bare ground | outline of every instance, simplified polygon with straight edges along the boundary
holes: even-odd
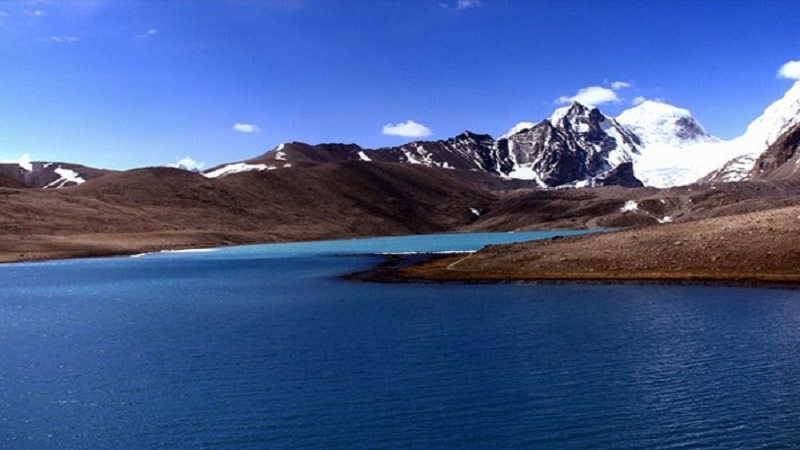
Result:
[[[667,224],[613,232],[507,245],[489,246],[467,257],[461,256],[433,260],[415,266],[398,269],[396,276],[406,279],[441,281],[515,281],[684,282],[741,284],[800,285],[800,207],[782,208],[675,224]]]

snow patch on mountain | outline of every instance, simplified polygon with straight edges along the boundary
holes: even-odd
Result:
[[[265,164],[263,164],[233,163],[235,164],[229,164],[203,174],[206,178],[217,178],[233,174],[254,171],[259,171],[274,170],[278,167]]]
[[[522,164],[515,164],[512,171],[511,171],[505,176],[510,179],[527,180],[536,182],[539,187],[545,188],[549,186],[542,181],[541,177],[534,167],[534,163],[524,163]]]
[[[635,168],[637,176],[646,185],[661,188],[691,184],[695,182],[724,165],[733,158],[741,154],[741,149],[732,142],[719,141],[693,144],[684,146],[674,147],[663,145],[656,145],[643,149],[641,156],[635,159]]]
[[[44,187],[45,189],[54,188],[59,188],[72,185],[76,185],[83,184],[86,180],[83,178],[76,172],[72,170],[63,168],[60,166],[53,170],[60,178],[50,183]]]
[[[711,171],[704,177],[700,181],[728,182],[741,181],[745,179],[753,167],[756,159],[758,158],[758,154],[748,153],[733,158],[724,163],[721,167]],[[738,153],[739,149],[737,147],[733,147]]]
[[[556,109],[548,119],[548,120],[552,126],[557,127],[562,121],[566,116],[570,110],[572,106],[561,107]]]
[[[609,151],[606,160],[613,168],[625,162],[630,162],[639,153],[639,149],[634,145],[627,141],[621,132],[619,124],[615,120],[605,116],[603,121],[600,124],[602,131],[612,138],[616,144],[613,150]]]
[[[631,212],[635,212],[639,210],[639,207],[637,202],[633,200],[629,200],[625,202],[625,203],[620,209],[621,214],[622,213]]]

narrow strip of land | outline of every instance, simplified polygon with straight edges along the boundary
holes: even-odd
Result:
[[[441,281],[489,282],[498,281],[573,281],[671,283],[706,283],[752,285],[800,285],[800,207],[785,208],[683,223],[646,227],[611,233],[577,236],[514,244],[489,246],[467,257],[438,258],[407,267],[398,268],[393,279]]]

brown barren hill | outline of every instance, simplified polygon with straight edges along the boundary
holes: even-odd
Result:
[[[665,282],[711,282],[741,284],[800,284],[800,207],[791,207],[675,224],[669,224],[630,230],[497,246],[488,246],[473,254],[435,260],[400,270],[398,275],[404,278],[443,281],[498,281],[519,280],[538,281]]]
[[[29,186],[20,181],[5,174],[0,173],[0,188],[24,188]]]
[[[110,174],[78,186],[54,190],[26,189],[4,190],[0,196],[0,261],[6,261],[136,253],[161,249],[226,245],[231,244],[443,232],[467,225],[476,219],[468,208],[487,208],[495,198],[476,181],[465,181],[447,170],[396,164],[346,162],[320,165],[302,170],[289,169],[236,174],[217,179],[209,179],[200,174],[169,168],[148,168]]]
[[[792,180],[698,185],[667,189],[613,187],[558,190],[540,190],[521,187],[480,172],[431,168],[417,165],[382,162],[347,161],[332,163],[316,163],[305,167],[238,173],[216,178],[173,168],[149,168],[110,173],[77,186],[52,190],[0,188],[0,261],[8,261],[138,253],[163,249],[217,246],[221,245],[450,232],[642,227],[653,225],[657,228],[636,230],[643,235],[672,229],[659,222],[687,223],[699,219],[725,216],[732,224],[737,214],[800,205],[800,190]],[[630,241],[624,244],[632,248],[636,242]]]

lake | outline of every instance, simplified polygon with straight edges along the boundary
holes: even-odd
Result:
[[[575,449],[797,448],[800,444],[800,290],[676,286],[376,284],[340,280],[339,276],[375,265],[374,252],[471,250],[486,244],[553,236],[544,232],[425,236],[234,247],[211,251],[0,265],[0,448],[17,449],[309,449],[524,448]]]

